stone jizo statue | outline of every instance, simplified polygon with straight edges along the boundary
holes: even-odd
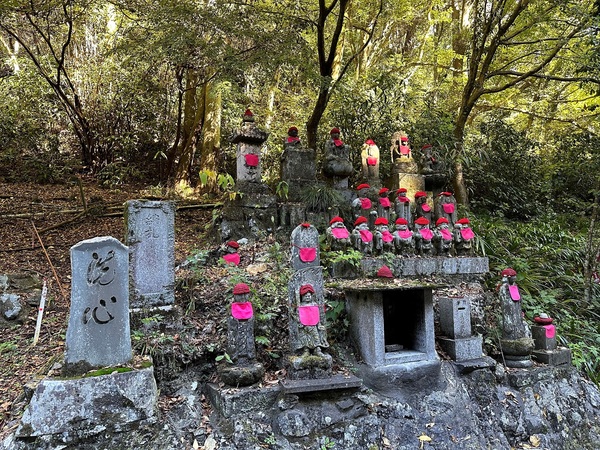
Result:
[[[235,241],[230,241],[226,243],[225,252],[222,257],[227,264],[231,264],[237,266],[239,265],[240,261],[240,255],[238,252],[239,247],[239,243]]]
[[[350,234],[346,227],[342,218],[338,216],[335,217],[330,220],[330,226],[327,228],[326,233],[327,242],[330,248],[335,251],[339,250],[344,251],[351,245]]]
[[[396,219],[395,224],[395,231],[393,232],[395,252],[402,256],[409,256],[414,255],[415,251],[415,240],[412,231],[408,227],[408,221],[404,218],[400,218]]]
[[[363,145],[361,153],[362,166],[363,176],[365,179],[375,181],[379,179],[379,168],[380,152],[378,147],[375,142],[371,139],[367,139]]]
[[[310,284],[305,284],[300,287],[299,294],[299,301],[297,305],[298,335],[297,342],[292,343],[294,351],[304,357],[312,355],[323,357],[322,349],[329,347],[326,334],[326,329],[321,319],[322,311],[322,306],[316,300],[314,287]]]
[[[375,231],[373,234],[374,248],[376,253],[380,254],[384,252],[393,252],[394,248],[394,238],[391,232],[389,231],[388,226],[389,223],[387,219],[383,217],[378,217],[375,222]]]
[[[435,203],[435,216],[438,218],[442,218],[442,217],[447,219],[450,227],[453,227],[457,219],[457,206],[455,198],[451,192],[441,192],[437,197]]]
[[[414,232],[415,244],[415,250],[417,255],[426,256],[431,256],[433,253],[433,232],[429,227],[430,222],[424,217],[420,217],[415,220],[415,228]]]
[[[412,223],[412,219],[410,199],[407,196],[407,188],[399,188],[396,192],[397,198],[396,196],[394,207],[395,205],[395,209],[396,219],[400,218],[404,218],[410,226]]]
[[[353,172],[353,168],[349,156],[349,147],[340,138],[340,132],[339,128],[333,128],[330,132],[330,139],[326,144],[323,165],[323,172],[327,177],[335,179],[343,179],[349,177]]]
[[[470,222],[468,218],[460,218],[454,226],[453,238],[454,236],[454,246],[457,256],[469,256],[473,254],[474,250],[474,241],[475,237],[474,233],[470,227]]]
[[[368,221],[366,217],[361,216],[356,219],[354,225],[355,227],[352,232],[351,236],[351,240],[354,248],[359,251],[365,254],[369,255],[373,253],[373,233],[369,230],[368,225]]]
[[[454,239],[452,231],[449,228],[450,225],[448,219],[441,217],[436,221],[435,229],[433,230],[434,236],[433,240],[436,254],[440,256],[450,256],[453,248],[453,243]]]
[[[378,193],[379,195],[377,207],[377,213],[378,217],[382,217],[387,219],[389,221],[391,220],[392,204],[388,197],[389,189],[386,187],[382,187]]]
[[[423,191],[419,191],[415,193],[415,219],[422,217],[426,218],[430,224],[432,221],[432,209],[427,201],[427,193]]]

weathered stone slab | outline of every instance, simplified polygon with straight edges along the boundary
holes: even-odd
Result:
[[[255,411],[267,411],[274,407],[281,389],[278,385],[259,388],[254,386],[235,388],[221,388],[217,385],[212,383],[206,383],[204,391],[212,405],[221,417],[228,418],[235,415],[247,413]]]
[[[335,375],[328,378],[306,380],[284,380],[280,381],[283,390],[286,394],[299,393],[309,393],[322,391],[348,389],[359,388],[362,386],[362,380],[352,375]]]
[[[291,265],[293,270],[299,270],[311,267],[316,267],[320,266],[319,233],[315,226],[308,223],[303,223],[294,228],[291,234]]]
[[[494,359],[488,356],[484,356],[476,359],[458,361],[454,362],[454,366],[458,369],[459,373],[466,374],[474,371],[475,370],[495,367],[497,363]]]
[[[132,288],[131,306],[137,308],[141,307],[162,306],[174,303],[174,249],[175,237],[174,226],[175,206],[174,202],[133,200],[127,202],[126,227],[126,242],[130,249],[130,272]]]
[[[152,367],[144,369],[80,379],[44,379],[38,385],[16,431],[17,437],[32,437],[62,433],[75,435],[80,430],[88,430],[97,427],[97,431],[114,429],[126,424],[151,418],[155,416],[158,395]]]
[[[71,248],[72,283],[70,313],[66,336],[65,363],[67,372],[83,373],[91,367],[100,367],[126,364],[132,357],[129,316],[128,253],[128,248],[113,237],[99,237],[80,242]]]
[[[532,357],[537,361],[545,364],[554,366],[571,364],[572,355],[570,349],[565,347],[560,347],[552,351],[544,350],[534,350],[532,353]]]
[[[482,349],[482,336],[472,336],[474,337],[452,339],[441,337],[437,339],[444,351],[455,361],[470,360],[481,358],[483,354]]]
[[[443,297],[438,299],[440,327],[443,334],[453,339],[463,338],[467,338],[471,336],[471,322],[470,303],[468,299],[462,298],[453,298]]]

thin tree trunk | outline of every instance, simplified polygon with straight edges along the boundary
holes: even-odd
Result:
[[[221,126],[222,104],[222,96],[220,87],[217,83],[209,82],[204,85],[204,120],[203,131],[200,154],[200,164],[201,170],[211,172],[216,174],[218,170],[218,163],[220,152]],[[218,188],[214,177],[208,177],[207,185],[202,188],[208,192],[217,192]]]

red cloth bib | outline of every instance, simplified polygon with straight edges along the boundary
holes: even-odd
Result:
[[[287,143],[291,143],[300,141],[301,140],[297,137],[291,137],[291,136],[287,138]]]
[[[240,255],[237,253],[228,253],[224,255],[223,254],[223,259],[228,263],[230,264],[239,265],[240,261]]]
[[[429,212],[431,211],[431,207],[428,204],[424,203],[421,207],[421,209],[425,212]]]
[[[251,166],[249,167],[254,167],[258,166],[259,159],[258,155],[250,153],[244,156],[246,165]]]
[[[452,233],[447,229],[440,229],[440,233],[441,233],[443,239],[448,241],[453,239]]]
[[[334,139],[333,141],[335,146],[338,147],[340,147],[344,145],[343,141],[342,141],[339,139]]]
[[[252,318],[253,314],[253,310],[251,302],[233,302],[231,305],[231,313],[233,317],[239,320],[244,320]]]
[[[442,206],[444,211],[446,214],[450,214],[454,213],[455,207],[455,205],[451,203],[444,203]]]
[[[371,242],[373,238],[372,232],[368,230],[359,230],[361,238],[362,241],[366,243]]]
[[[379,202],[382,207],[387,208],[391,207],[391,203],[389,199],[390,198],[382,197],[378,199]]]
[[[372,206],[371,200],[367,198],[359,198],[359,199],[361,203],[361,208],[364,209],[370,209]]]
[[[377,163],[377,158],[375,157],[366,157],[367,165],[371,166],[375,166]]]
[[[405,156],[410,154],[410,148],[407,146],[400,145],[400,153]]]
[[[349,237],[349,233],[347,229],[345,228],[332,228],[332,235],[335,237],[339,239],[345,239]]]
[[[318,324],[320,317],[319,307],[316,305],[307,305],[305,306],[299,306],[298,309],[299,319],[302,325],[309,326],[314,326]]]
[[[426,228],[422,229],[420,229],[419,232],[423,238],[423,239],[427,240],[431,240],[433,236],[433,234],[431,230]]]
[[[410,199],[408,197],[398,196],[396,200],[402,203],[410,203]]]
[[[299,256],[301,261],[304,262],[311,262],[315,260],[316,258],[316,248],[300,248],[299,246]]]
[[[398,233],[399,236],[403,239],[407,239],[413,236],[413,235],[412,231],[408,230],[400,230]]]
[[[382,232],[382,240],[387,243],[388,243],[393,241],[393,236],[389,231],[386,231]]]
[[[471,228],[465,228],[461,229],[461,235],[464,240],[469,240],[474,238],[474,233]]]
[[[509,285],[509,290],[510,296],[513,301],[520,301],[521,299],[518,287],[517,285]]]

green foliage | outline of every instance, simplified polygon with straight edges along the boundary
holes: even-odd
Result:
[[[227,196],[229,200],[234,200],[238,196],[242,197],[242,193],[234,190],[235,186],[235,180],[229,173],[219,173],[209,170],[202,170],[199,174],[199,183],[202,188],[207,187],[211,185],[215,185]]]
[[[301,192],[301,201],[305,204],[307,209],[312,212],[321,213],[329,212],[332,209],[337,207],[345,202],[343,197],[336,189],[324,184],[316,184],[303,188]]]
[[[233,364],[233,362],[230,356],[226,353],[225,353],[221,355],[218,355],[215,359],[216,362],[219,362],[223,360],[230,364]]]
[[[500,119],[494,118],[481,125],[480,133],[469,145],[474,153],[468,169],[468,180],[472,207],[484,209],[497,216],[515,219],[528,219],[543,213],[548,207],[549,188],[548,179],[541,159],[536,152],[536,143],[528,139],[524,133],[520,133]]]

